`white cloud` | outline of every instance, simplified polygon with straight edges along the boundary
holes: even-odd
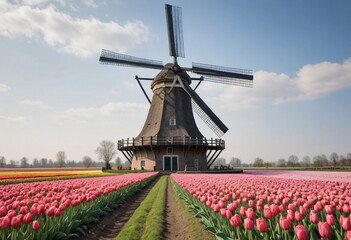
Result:
[[[257,107],[264,104],[280,104],[293,101],[313,100],[332,92],[346,88],[351,87],[351,58],[341,63],[336,63],[324,62],[312,65],[313,64],[305,65],[299,70],[293,79],[285,74],[279,74],[271,72],[260,71],[254,72],[254,88],[248,88],[221,86],[207,83],[202,90],[207,92],[214,89],[221,89],[220,93],[216,96],[206,99],[207,102],[221,106],[228,110],[235,110],[239,109]]]
[[[116,103],[111,102],[105,105],[100,108],[100,112],[104,115],[110,115],[115,113],[122,114],[131,114],[140,112],[148,109],[148,105],[144,104],[132,103],[125,102],[127,103],[120,102]]]
[[[3,120],[13,122],[26,122],[27,120],[27,118],[23,117],[12,117],[4,116],[0,115],[0,120]]]
[[[127,102],[111,102],[98,108],[71,108],[65,111],[61,117],[62,118],[76,119],[93,118],[93,117],[110,116],[116,114],[123,114],[132,115],[140,112],[141,111],[145,111],[148,109],[148,105],[144,104],[133,103]]]
[[[8,86],[4,84],[1,84],[0,82],[0,92],[5,92],[10,90],[11,88]]]
[[[19,102],[22,105],[26,105],[35,106],[41,108],[50,108],[49,106],[45,105],[42,101],[32,100],[23,100]]]
[[[71,118],[90,118],[96,116],[96,115],[98,112],[98,110],[94,108],[70,108],[64,112],[64,117]]]
[[[19,4],[12,4],[6,1],[0,1],[0,34],[9,38],[14,38],[22,36],[30,38],[42,38],[45,43],[59,51],[83,57],[88,57],[98,52],[103,48],[115,50],[123,53],[128,49],[147,40],[149,35],[148,28],[140,21],[129,22],[124,25],[112,21],[108,22],[103,22],[93,17],[89,19],[74,18],[66,13],[59,10],[51,4],[42,8]],[[35,0],[27,0],[27,3],[38,4],[46,1]]]

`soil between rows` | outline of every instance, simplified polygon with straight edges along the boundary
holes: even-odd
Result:
[[[174,192],[172,184],[169,178],[168,182],[167,191],[166,201],[165,224],[164,237],[165,239],[184,240],[191,239],[191,238],[187,232],[186,233],[187,222],[182,212],[179,208],[174,196]]]
[[[159,180],[160,176],[158,176],[154,181],[143,189],[142,189],[124,203],[118,206],[116,209],[104,216],[100,217],[99,221],[96,223],[89,224],[85,236],[80,234],[78,240],[103,240],[112,239],[116,237],[123,228],[135,211],[148,194],[152,188]],[[74,238],[72,239],[78,239]]]

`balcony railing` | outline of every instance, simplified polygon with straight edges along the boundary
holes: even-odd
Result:
[[[117,145],[120,150],[127,148],[131,148],[141,146],[160,145],[167,146],[171,145],[176,146],[200,146],[212,148],[219,148],[224,149],[225,147],[225,141],[221,139],[215,139],[211,138],[211,139],[202,138],[180,137],[147,137],[144,137],[140,138],[134,138],[128,139],[130,138],[119,140]]]

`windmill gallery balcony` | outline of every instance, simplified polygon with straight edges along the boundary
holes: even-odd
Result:
[[[225,141],[221,139],[215,139],[211,138],[211,139],[202,138],[180,137],[169,137],[165,138],[155,137],[143,137],[141,138],[123,139],[118,141],[118,150],[122,151],[127,150],[131,150],[135,148],[141,147],[152,146],[189,146],[205,148],[208,150],[223,150],[225,147]]]

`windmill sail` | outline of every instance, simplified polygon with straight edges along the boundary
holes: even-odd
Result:
[[[235,68],[230,68],[198,63],[193,63],[191,71],[194,73],[203,75],[205,81],[208,81],[218,83],[248,87],[252,87],[253,81],[253,74],[252,70]]]
[[[136,67],[140,67],[156,69],[163,69],[164,67],[163,63],[160,61],[153,60],[141,58],[136,57],[117,53],[103,49],[101,53],[100,60],[99,58],[100,63],[104,64],[108,64],[122,66]]]
[[[166,3],[165,8],[167,23],[168,34],[169,44],[169,52],[170,56],[174,56],[175,58],[180,57],[185,57],[183,40],[182,19],[182,12],[180,7],[172,6],[167,4]]]
[[[193,106],[193,108],[195,111],[204,122],[220,137],[225,133],[229,130],[228,129],[225,125],[213,112],[206,104],[198,95],[188,84],[187,82],[183,81],[183,85],[185,90],[190,96],[192,100]]]

